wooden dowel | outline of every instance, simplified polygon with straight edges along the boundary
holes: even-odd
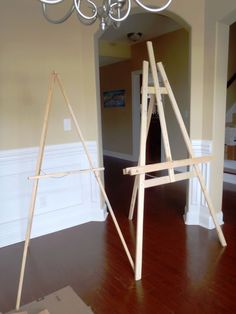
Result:
[[[178,123],[180,127],[186,146],[190,156],[193,157],[194,155],[192,145],[181,114],[175,98],[171,88],[166,74],[163,66],[161,62],[160,61],[157,65],[158,69],[160,72],[169,96],[171,103],[173,109]],[[227,245],[221,228],[218,222],[213,204],[212,203],[208,192],[206,188],[205,183],[198,165],[195,164],[194,167],[203,193],[209,209],[209,211],[213,220],[214,224],[216,228],[219,239],[223,247]]]
[[[101,168],[95,168],[89,169],[91,168],[86,169],[74,170],[75,171],[60,172],[44,174],[35,176],[29,176],[28,179],[31,180],[39,179],[50,178],[59,178],[71,175],[76,175],[85,172],[91,172],[104,171],[104,167],[99,167]]]
[[[150,62],[151,70],[154,83],[154,86],[156,94],[157,105],[158,109],[161,132],[163,140],[164,148],[166,159],[168,161],[172,161],[172,157],[171,152],[169,140],[167,128],[165,116],[163,108],[162,98],[160,92],[160,88],[157,71],[157,67],[155,59],[153,47],[151,42],[149,41],[148,40],[147,45],[148,53]],[[169,168],[168,171],[171,180],[174,181],[174,173],[173,169]]]
[[[129,220],[132,220],[133,218],[135,204],[137,195],[138,185],[138,178],[136,175],[134,182],[134,183],[131,200],[129,212],[129,217],[128,215]],[[149,104],[148,108],[147,119],[147,125],[146,136],[146,140],[147,142],[147,138],[150,126],[151,120],[152,115],[155,103],[155,96],[153,95],[151,95]],[[140,163],[140,159],[138,162],[138,166]]]
[[[149,188],[155,186],[163,185],[165,184],[172,183],[169,177],[170,176],[160,176],[162,177],[158,177],[150,179],[146,179],[145,182],[145,188]],[[181,181],[195,177],[196,177],[196,175],[195,171],[190,171],[188,172],[175,174],[175,182]]]
[[[134,263],[122,233],[118,223],[115,216],[111,205],[104,188],[100,178],[97,172],[93,172],[101,191],[108,208],[108,210],[111,215],[114,224],[120,239],[125,251],[131,266],[134,270]],[[84,137],[83,137],[81,129],[80,130],[79,124],[72,108],[70,104],[69,99],[66,94],[62,81],[59,76],[58,74],[57,76],[57,81],[63,96],[65,100],[65,102],[69,111],[75,126],[78,135],[81,140],[81,142],[88,160],[89,164],[91,168],[94,168],[93,163],[86,145]]]
[[[213,221],[216,228],[217,233],[221,244],[223,247],[227,246],[227,244],[224,235],[220,226],[218,222],[215,210],[208,192],[206,187],[205,184],[204,180],[200,171],[198,165],[194,165],[195,170],[203,193],[206,201]]]
[[[182,134],[184,140],[188,151],[191,158],[192,156],[193,158],[194,154],[191,141],[186,128],[176,100],[170,85],[162,63],[158,61],[157,66],[165,86],[168,92],[168,96],[169,96],[172,107],[175,115]]]
[[[148,173],[157,171],[166,170],[172,168],[172,169],[185,166],[188,166],[200,163],[204,163],[209,162],[212,158],[212,156],[205,156],[203,157],[196,157],[187,159],[179,160],[175,160],[167,162],[157,163],[143,166],[139,166],[126,168],[123,170],[123,174],[126,175],[136,175],[144,173]]]
[[[144,206],[144,184],[145,174],[141,174],[138,179],[138,193],[137,212],[137,216],[136,239],[136,245],[135,268],[135,280],[140,280],[142,273],[142,259],[143,237],[143,228]],[[142,84],[143,88],[141,114],[141,125],[140,148],[140,166],[144,166],[146,162],[146,150],[147,128],[147,95],[148,75],[148,71],[149,63],[145,61],[143,63],[143,80]]]
[[[156,91],[154,86],[148,86],[147,92],[149,93],[147,94],[156,94]],[[168,94],[167,89],[164,87],[159,87],[160,93],[161,94],[165,94],[163,95]]]
[[[34,182],[31,199],[31,202],[29,210],[27,228],[25,240],[21,267],[20,276],[17,294],[16,306],[16,310],[19,310],[23,285],[25,269],[27,257],[28,249],[31,233],[35,208],[36,197],[38,188],[38,178]],[[40,174],[43,156],[45,145],[46,136],[48,127],[48,122],[50,111],[52,98],[56,75],[54,71],[54,73],[52,73],[50,81],[46,106],[42,131],[41,134],[38,156],[36,167],[36,176]]]

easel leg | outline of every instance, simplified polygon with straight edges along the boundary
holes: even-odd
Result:
[[[134,263],[123,236],[117,221],[110,203],[100,178],[97,172],[93,171],[96,180],[99,186],[110,213],[115,226],[123,246],[128,258],[132,268],[134,269]],[[86,155],[90,166],[92,170],[94,168],[93,163],[86,145],[85,140],[83,136],[76,117],[70,103],[65,91],[63,84],[59,76],[57,74],[57,80],[62,93],[69,111],[76,128],[76,130],[83,146]]]
[[[137,214],[137,229],[136,234],[137,232],[136,243],[136,255],[135,262],[136,260],[135,267],[135,279],[136,281],[141,279],[142,275],[142,265],[143,237],[143,230],[144,210],[144,184],[143,186],[145,175],[140,175],[139,181],[138,194],[138,202],[137,209],[138,207]]]
[[[23,285],[25,269],[27,256],[29,243],[30,242],[31,228],[32,230],[33,218],[35,209],[35,205],[36,197],[38,186],[38,180],[39,179],[35,180],[33,189],[32,196],[31,204],[29,212],[28,223],[25,241],[21,267],[20,278],[18,288],[16,306],[16,310],[19,310]]]
[[[136,242],[136,248],[135,271],[135,280],[140,280],[142,275],[142,261],[143,239],[143,230],[144,208],[144,194],[145,190],[144,186],[145,178],[145,174],[141,174],[143,175],[139,175],[138,184],[138,195],[137,218]],[[143,88],[142,101],[141,124],[140,148],[140,158],[139,162],[140,166],[145,165],[146,161],[146,150],[147,128],[147,97],[148,75],[148,62],[144,60],[143,65],[143,80],[142,84]]]
[[[158,78],[157,67],[154,54],[153,47],[151,42],[147,42],[147,46],[150,63],[151,70],[153,78],[155,91],[156,95],[157,105],[159,116],[161,131],[166,159],[168,161],[172,161],[172,157],[169,140],[168,133],[165,116],[163,106],[161,94],[160,89],[159,79]],[[168,172],[171,182],[175,182],[174,171],[171,167],[169,170],[168,168]]]
[[[174,112],[182,134],[189,154],[192,159],[194,154],[193,152],[192,145],[188,134],[181,114],[179,110],[178,106],[171,88],[162,63],[158,63],[158,68],[160,72],[166,88],[168,92],[172,107]],[[221,228],[218,222],[215,212],[215,210],[212,203],[208,192],[207,191],[204,180],[198,166],[196,164],[194,167],[196,173],[203,193],[205,197],[205,199],[208,205],[209,210],[217,231],[218,235],[220,241],[222,246],[226,246],[227,245]]]
[[[132,220],[133,218],[135,204],[137,195],[138,185],[138,176],[135,176],[134,184],[132,194],[130,207],[129,214],[129,220]],[[148,109],[147,118],[147,129],[146,142],[147,140],[148,134],[150,126],[151,119],[154,107],[155,101],[155,96],[151,94],[150,101]],[[140,161],[139,160],[138,165],[140,164]]]
[[[30,240],[34,214],[35,208],[36,197],[37,193],[39,180],[37,178],[34,183],[32,192],[30,210],[29,208],[28,222],[25,241],[21,267],[20,276],[17,295],[16,306],[16,310],[19,310],[23,285],[25,269],[29,244]],[[47,131],[48,125],[48,121],[51,105],[51,101],[53,92],[53,88],[55,83],[55,73],[53,73],[51,77],[48,94],[48,96],[45,114],[44,119],[43,129],[42,130],[40,143],[38,156],[36,168],[36,175],[40,174],[43,156]]]
[[[218,222],[215,212],[215,210],[212,203],[208,192],[206,188],[204,180],[198,166],[196,164],[194,168],[195,169],[200,185],[206,201],[212,218],[215,225],[220,242],[223,247],[227,246],[227,244],[221,228]]]

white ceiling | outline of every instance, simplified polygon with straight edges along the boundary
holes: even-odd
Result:
[[[138,32],[142,33],[142,36],[139,42],[148,40],[162,35],[166,33],[174,31],[182,27],[173,20],[166,16],[154,13],[140,13],[134,14],[129,16],[125,21],[121,22],[120,28],[115,29],[112,25],[106,30],[104,32],[100,38],[100,40],[111,42],[118,42],[127,43],[128,45],[135,44],[127,38],[127,33]],[[100,66],[102,65],[114,63],[121,60],[109,57],[100,57]]]

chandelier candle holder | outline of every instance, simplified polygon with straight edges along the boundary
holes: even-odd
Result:
[[[68,19],[75,11],[79,20],[84,24],[89,25],[93,23],[98,19],[100,22],[100,28],[104,31],[108,26],[112,25],[116,28],[120,26],[120,23],[126,19],[130,13],[131,9],[131,0],[103,0],[102,5],[97,5],[94,1],[90,0],[72,0],[72,3],[68,10],[64,15],[64,16],[58,19],[54,19],[49,16],[47,9],[49,5],[55,5],[61,3],[67,0],[39,0],[42,4],[43,13],[46,19],[50,22],[56,24],[62,23]],[[142,8],[149,12],[158,13],[164,10],[171,4],[172,0],[167,0],[165,4],[164,4],[159,7],[146,6],[139,0],[132,0],[136,3]]]

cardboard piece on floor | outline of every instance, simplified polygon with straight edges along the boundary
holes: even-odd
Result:
[[[86,305],[70,286],[66,286],[66,287],[40,299],[28,304],[21,307],[19,311],[27,311],[26,314],[47,314],[45,313],[54,314],[94,314],[90,307]],[[6,313],[11,314],[20,313],[13,311]],[[46,308],[48,312],[45,311]]]

